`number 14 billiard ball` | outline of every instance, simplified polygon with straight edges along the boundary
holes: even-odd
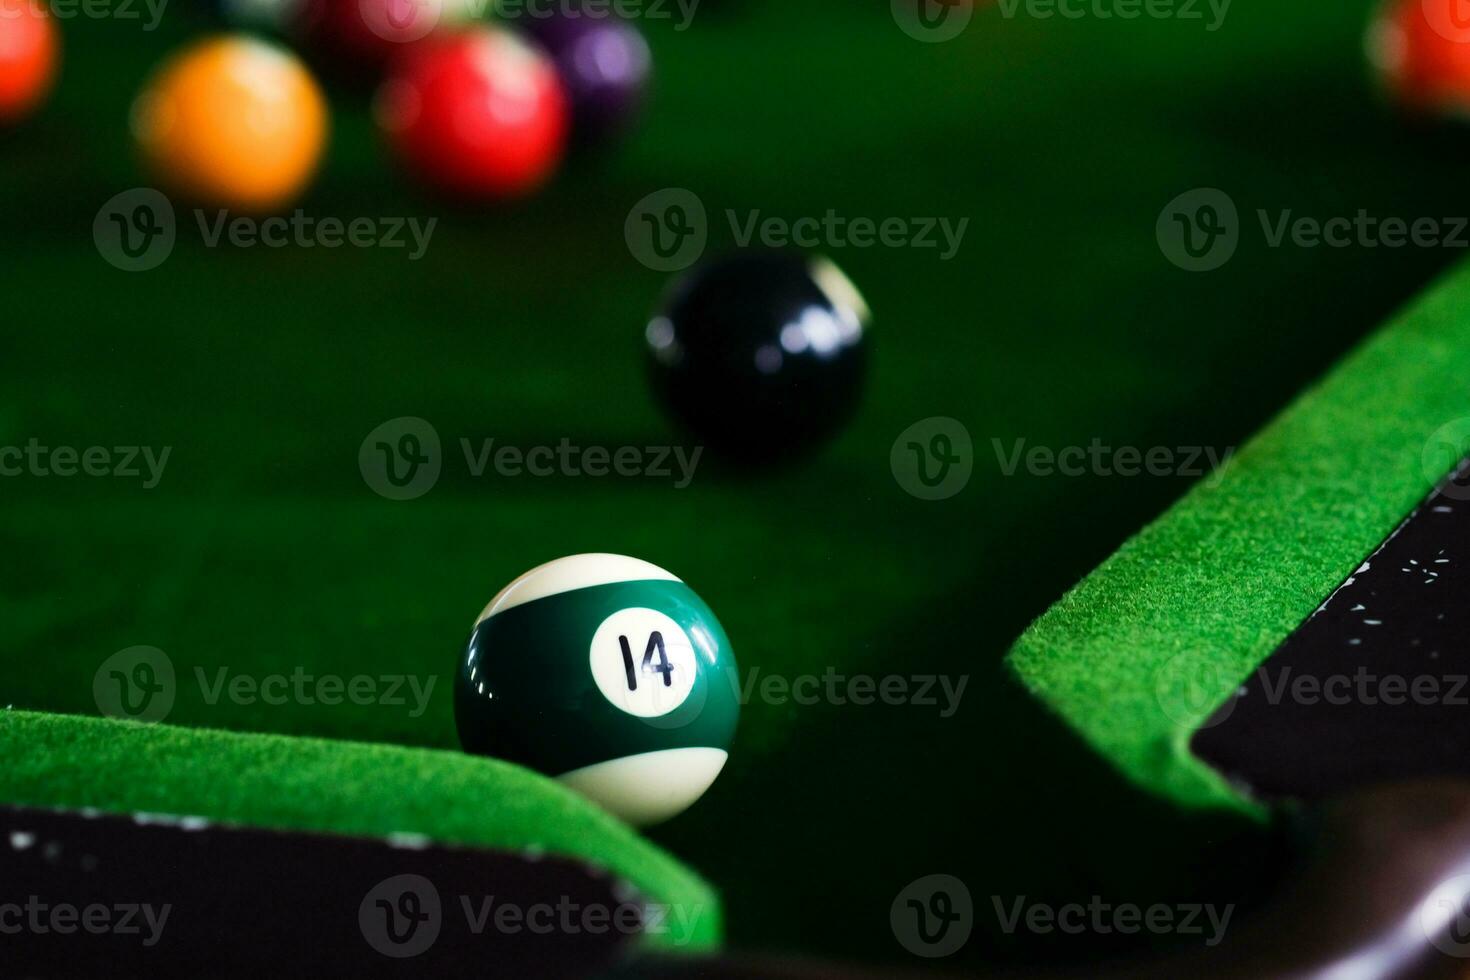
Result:
[[[667,819],[686,809],[708,789],[724,766],[739,715],[738,680],[729,640],[709,607],[680,579],[650,563],[618,555],[591,554],[562,558],[523,574],[495,596],[479,617],[455,673],[455,716],[460,739],[465,750],[519,763],[556,778],[631,823],[644,826]]]

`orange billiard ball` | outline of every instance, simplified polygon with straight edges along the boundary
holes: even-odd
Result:
[[[44,100],[54,81],[60,54],[59,33],[42,0],[0,0],[0,123],[14,122],[26,116]]]
[[[328,112],[322,91],[306,67],[287,50],[247,36],[223,35],[196,42],[164,64],[134,103],[132,127],[145,167],[168,189],[196,203],[260,212],[279,209],[294,199],[314,176],[328,136]]]

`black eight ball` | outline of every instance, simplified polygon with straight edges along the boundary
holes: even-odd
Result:
[[[661,313],[651,320],[645,332],[655,392],[676,420],[713,450],[744,459],[778,461],[809,452],[834,436],[855,415],[866,375],[869,310],[853,284],[828,260],[778,252],[744,252],[696,267],[674,284]]]

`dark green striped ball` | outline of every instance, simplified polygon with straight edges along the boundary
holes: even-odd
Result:
[[[729,640],[709,607],[685,583],[658,567],[631,557],[593,554],[563,558],[527,572],[500,592],[483,611],[456,668],[455,713],[461,743],[467,751],[506,759],[554,776],[634,824],[651,824],[676,815],[700,797],[723,768],[739,716],[739,678]]]

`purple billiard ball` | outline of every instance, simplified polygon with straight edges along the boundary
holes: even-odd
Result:
[[[647,43],[635,25],[610,13],[593,13],[563,6],[559,13],[527,16],[520,21],[526,32],[546,49],[557,66],[572,105],[574,140],[583,144],[604,142],[625,132],[641,108],[651,73],[651,56]]]

